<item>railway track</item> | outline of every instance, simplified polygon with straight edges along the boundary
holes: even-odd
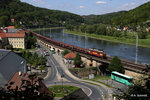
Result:
[[[107,56],[107,59],[103,59],[89,54],[87,53],[88,49],[82,48],[72,45],[61,42],[59,42],[55,40],[53,40],[49,38],[38,34],[34,32],[31,33],[40,40],[46,43],[57,47],[61,49],[67,49],[80,53],[80,55],[89,59],[94,60],[98,62],[110,63],[110,62],[112,59],[112,57]],[[125,69],[131,70],[139,73],[143,73],[143,71],[147,70],[147,67],[144,65],[140,64],[136,64],[133,62],[127,60],[121,59],[122,64],[123,64]]]

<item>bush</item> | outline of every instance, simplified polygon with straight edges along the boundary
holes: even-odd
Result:
[[[110,63],[108,68],[110,72],[115,71],[120,72],[118,73],[123,73],[124,75],[125,71],[120,59],[116,56],[114,57],[113,58]]]
[[[70,53],[70,51],[66,49],[62,52],[63,57],[64,56],[69,53]]]

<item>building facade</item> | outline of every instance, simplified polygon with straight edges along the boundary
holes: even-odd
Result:
[[[20,32],[16,33],[0,33],[0,40],[1,40],[3,45],[10,45],[14,48],[26,49],[25,48],[25,33],[21,32],[23,33],[18,33]]]
[[[8,43],[14,47],[12,48],[18,48],[25,49],[25,34],[7,34],[8,39]]]

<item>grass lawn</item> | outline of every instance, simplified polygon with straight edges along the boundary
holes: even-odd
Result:
[[[94,79],[96,79],[107,80],[107,79],[110,80],[111,78],[111,76],[98,75],[96,75]]]
[[[109,76],[105,76],[97,75],[97,77],[96,75],[94,79],[85,79],[88,80],[100,83],[110,88],[112,88],[112,86],[107,84],[103,82],[98,80],[98,79],[103,80],[108,80],[106,79],[110,80],[112,78]]]
[[[74,86],[67,85],[63,85],[63,88],[62,85],[54,85],[56,86],[49,87],[49,90],[53,92],[56,98],[57,97],[64,97],[64,96],[73,92],[78,89],[80,89],[78,87]]]
[[[121,37],[122,38],[118,37],[115,37],[102,35],[92,34],[86,33],[87,37],[89,37],[97,39],[109,41],[123,43],[127,44],[136,45],[136,39],[129,39]],[[148,34],[147,39],[138,39],[139,45],[139,46],[146,47],[150,47],[149,43],[150,45],[150,34],[149,36]],[[85,33],[72,31],[66,30],[64,31],[70,34],[74,34],[78,35],[85,36]]]

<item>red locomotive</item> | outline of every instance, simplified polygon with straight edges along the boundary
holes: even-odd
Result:
[[[106,58],[106,54],[103,50],[97,49],[89,49],[88,53],[91,55],[97,56],[102,58]]]

